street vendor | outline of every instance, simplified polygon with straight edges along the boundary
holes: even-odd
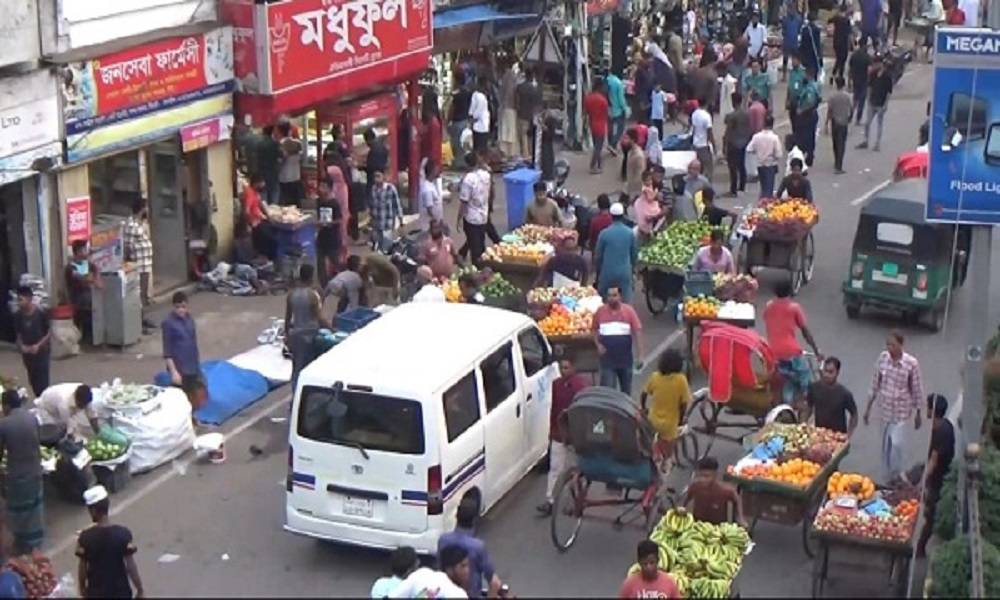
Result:
[[[3,417],[0,421],[0,457],[6,458],[6,469],[3,484],[3,492],[6,508],[6,518],[14,538],[14,549],[17,554],[27,554],[40,547],[44,537],[43,496],[43,479],[41,463],[38,420],[22,406],[23,399],[17,390],[9,389],[2,392],[2,405]]]
[[[656,543],[650,540],[641,540],[638,545],[637,552],[637,560],[640,567],[639,572],[626,577],[619,590],[618,598],[623,599],[654,598],[682,598],[678,588],[672,576],[659,569],[660,549]]]
[[[430,236],[422,250],[422,259],[432,272],[434,277],[450,277],[454,271],[458,258],[457,250],[451,238],[445,234],[443,221],[433,220],[430,224]]]
[[[589,274],[587,262],[579,252],[576,232],[563,238],[558,246],[555,253],[547,259],[543,265],[535,282],[535,288],[544,285],[551,287],[563,287],[574,283],[578,285],[586,285]]]
[[[41,423],[58,425],[66,428],[67,434],[77,439],[86,439],[92,437],[100,428],[97,408],[94,403],[92,390],[89,385],[72,383],[64,383],[51,386],[44,391],[35,401],[36,413]]]
[[[82,340],[91,344],[93,340],[92,329],[92,288],[103,289],[103,283],[98,267],[90,258],[90,254],[87,242],[83,240],[73,241],[71,261],[65,267],[65,280],[70,302],[74,309],[74,323],[81,332]]]
[[[735,488],[719,480],[718,473],[719,468],[718,461],[713,457],[709,456],[700,460],[697,465],[697,469],[693,479],[688,488],[683,501],[683,505],[690,510],[696,520],[717,524],[733,520],[737,523],[743,525],[745,521],[742,508],[741,500]]]
[[[401,276],[399,270],[389,258],[378,253],[373,253],[366,256],[363,260],[362,273],[368,289],[366,293],[368,304],[373,306],[381,303],[373,288],[380,288],[387,291],[393,299],[398,299],[401,285]]]
[[[710,235],[710,244],[699,249],[695,257],[692,269],[696,271],[707,271],[711,273],[719,273],[736,274],[735,262],[730,250],[724,246],[724,233],[719,230],[713,230]]]
[[[787,192],[787,197],[792,198],[801,198],[813,203],[813,194],[811,184],[809,180],[803,171],[804,164],[802,160],[798,158],[793,158],[790,162],[790,172],[784,177],[779,186],[776,196],[781,199],[783,193]]]
[[[540,181],[535,183],[533,187],[534,199],[525,209],[525,224],[531,224],[549,227],[557,227],[561,225],[560,210],[558,204],[547,195],[546,184]]]

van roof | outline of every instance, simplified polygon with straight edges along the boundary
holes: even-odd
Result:
[[[346,384],[370,385],[380,381],[405,381],[416,389],[436,390],[455,377],[455,366],[467,364],[494,347],[499,339],[533,322],[526,315],[493,307],[447,303],[408,303],[394,308],[313,361],[300,375],[300,382],[329,385],[340,379]]]

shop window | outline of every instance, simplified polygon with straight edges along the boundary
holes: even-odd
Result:
[[[508,342],[481,362],[479,367],[482,373],[485,393],[486,407],[487,412],[491,411],[509,397],[515,391],[515,376],[513,368],[512,352],[512,344]]]
[[[450,388],[443,395],[443,402],[448,442],[452,442],[480,419],[478,391],[474,372],[470,372]]]

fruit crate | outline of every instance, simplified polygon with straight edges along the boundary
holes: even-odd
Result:
[[[344,312],[337,315],[336,320],[336,330],[350,333],[358,330],[362,328],[379,317],[380,313],[372,309],[364,307],[358,307]]]
[[[129,461],[125,460],[116,464],[100,464],[96,463],[92,464],[92,470],[98,483],[106,488],[109,493],[116,493],[126,488],[130,480],[130,475]]]
[[[684,289],[686,295],[695,297],[700,296],[712,296],[714,292],[714,283],[712,273],[705,271],[687,271],[685,275]]]

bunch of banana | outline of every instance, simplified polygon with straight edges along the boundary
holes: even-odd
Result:
[[[750,541],[749,535],[743,527],[733,523],[723,523],[718,526],[719,539],[718,543],[726,556],[735,561],[741,559]]]
[[[681,570],[691,578],[732,579],[738,570],[740,562],[731,560],[718,546],[695,545],[688,548],[680,554],[681,564]]]
[[[692,598],[728,598],[730,591],[730,582],[726,580],[703,578],[690,579],[686,592],[685,597]]]
[[[706,546],[714,546],[721,544],[721,533],[718,526],[704,521],[696,521],[689,529],[686,535],[696,541]]]
[[[659,545],[659,556],[658,569],[669,572],[673,568],[679,563],[679,558],[677,552],[671,547],[663,545]]]
[[[695,524],[694,516],[682,508],[675,508],[667,512],[662,518],[658,527],[663,528],[663,530],[673,536],[685,532]]]
[[[670,574],[676,585],[681,598],[687,598],[691,580],[684,574],[679,572],[674,572]]]

